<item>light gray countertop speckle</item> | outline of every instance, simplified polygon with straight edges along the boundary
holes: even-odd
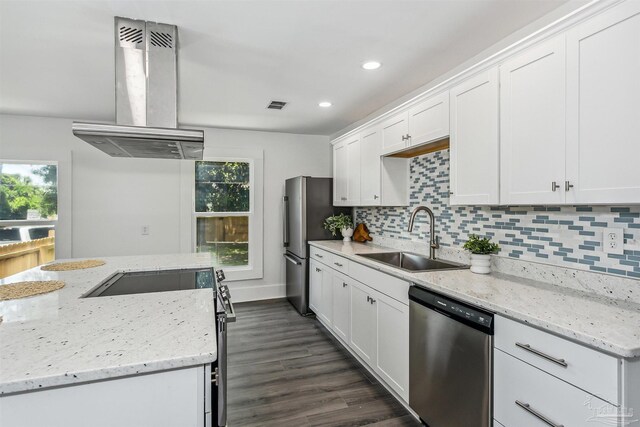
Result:
[[[169,255],[115,257],[99,258],[106,261],[105,265],[90,269],[60,272],[45,272],[38,267],[0,281],[0,285],[29,280],[62,280],[67,285],[59,291],[27,298],[0,302],[0,315],[4,318],[0,328],[0,395],[72,384],[211,363],[216,360],[215,309],[212,289],[202,289],[91,298],[79,298],[84,294],[117,272],[201,268],[213,267],[211,254],[177,254]]]
[[[467,270],[413,273],[382,264],[356,255],[363,253],[396,251],[394,249],[370,244],[336,241],[315,241],[310,244],[375,269],[499,314],[534,326],[623,358],[640,357],[640,304],[616,299],[534,280],[497,273],[486,275],[475,274]]]

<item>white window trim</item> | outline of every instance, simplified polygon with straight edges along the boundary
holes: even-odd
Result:
[[[57,226],[60,214],[60,194],[59,183],[60,179],[59,174],[59,161],[37,160],[16,160],[0,159],[0,163],[22,165],[20,164],[43,165],[55,165],[57,170],[56,179],[57,200],[56,198],[57,213],[56,211],[57,219],[53,220],[42,219],[36,220],[31,220],[27,219],[23,220],[4,220],[0,219],[0,227],[15,227],[41,225],[52,225]]]
[[[259,279],[263,278],[263,220],[264,216],[263,209],[263,150],[228,149],[216,148],[216,156],[205,156],[202,161],[211,161],[246,162],[250,164],[250,212],[195,213],[195,162],[182,162],[182,206],[188,206],[189,211],[181,221],[181,246],[182,252],[196,252],[196,217],[249,216],[249,265],[236,267],[228,266],[223,267],[227,281],[235,281]],[[185,194],[189,194],[190,200],[185,200]]]

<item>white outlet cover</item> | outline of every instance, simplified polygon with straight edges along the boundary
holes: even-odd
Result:
[[[603,230],[603,235],[602,246],[605,253],[619,254],[623,254],[624,248],[624,229],[618,228],[607,228]]]

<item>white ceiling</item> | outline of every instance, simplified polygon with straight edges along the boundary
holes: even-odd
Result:
[[[329,0],[197,1],[56,1],[0,0],[0,113],[53,116],[87,120],[114,121],[114,68],[113,15],[176,24],[179,28],[179,120],[181,124],[329,135],[425,84],[560,5],[567,0],[435,0],[333,1]],[[360,68],[362,62],[370,58],[384,62],[380,70],[366,72]],[[269,100],[283,100],[291,103],[282,111],[265,110]],[[323,100],[333,101],[334,107],[325,110],[316,105]]]

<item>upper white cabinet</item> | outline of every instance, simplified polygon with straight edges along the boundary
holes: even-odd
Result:
[[[626,1],[576,26],[567,33],[567,94],[568,98],[567,121],[567,180],[571,186],[567,194],[567,203],[590,203],[597,204],[640,203],[640,145],[638,141],[640,133],[640,1]]]
[[[409,121],[408,112],[405,111],[387,119],[381,124],[382,140],[382,153],[383,155],[403,150],[408,146]]]
[[[529,49],[504,63],[500,68],[500,117],[501,171],[500,181],[501,191],[500,203],[505,204],[559,204],[565,202],[565,107],[566,103],[565,88],[566,75],[565,58],[565,37],[563,35]]]
[[[380,162],[382,135],[379,127],[372,127],[362,132],[360,151],[360,195],[361,197],[360,204],[373,206],[380,205],[381,201],[381,171]]]
[[[346,141],[337,142],[333,147],[333,193],[334,205],[339,206],[347,204],[348,189],[348,162]]]
[[[449,93],[448,91],[432,97],[414,107],[409,110],[409,129],[408,138],[409,146],[415,146],[444,138],[449,135]]]
[[[468,79],[450,90],[450,204],[455,205],[467,204],[482,205],[498,204],[499,198],[498,169],[499,165],[498,106],[499,101],[498,68],[494,67]]]

